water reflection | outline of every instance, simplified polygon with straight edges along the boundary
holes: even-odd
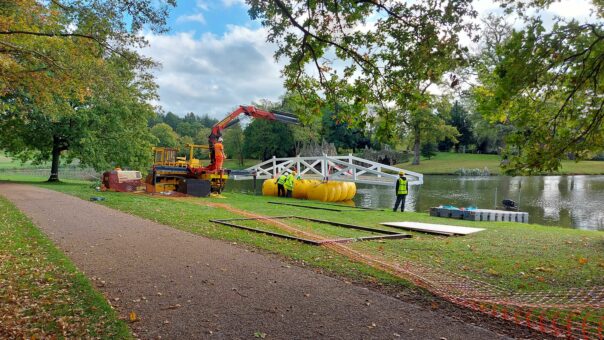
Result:
[[[500,208],[501,200],[508,198],[517,202],[522,210],[530,213],[530,223],[535,223],[596,230],[604,230],[604,176],[567,176],[515,177],[501,176],[479,177],[433,176],[424,176],[424,184],[420,186],[411,186],[406,205],[406,211],[427,212],[430,207],[442,204],[449,204],[461,207],[474,206],[487,209]],[[356,204],[360,206],[379,208],[392,208],[395,200],[394,187],[377,186],[357,184]],[[226,191],[254,193],[252,189],[252,181],[230,181]],[[261,180],[255,194],[261,194]]]

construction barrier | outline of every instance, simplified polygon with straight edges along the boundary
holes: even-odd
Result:
[[[300,179],[294,181],[294,189],[292,194],[293,198],[315,200],[325,202],[335,202],[348,201],[354,198],[356,194],[356,184],[352,182],[342,182],[336,181],[322,182],[318,180],[312,180]],[[264,196],[277,196],[278,192],[277,185],[274,179],[269,179],[264,181],[262,191]]]

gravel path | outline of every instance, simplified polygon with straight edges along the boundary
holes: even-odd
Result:
[[[500,337],[491,331],[458,321],[433,311],[360,287],[295,266],[291,266],[275,257],[256,253],[221,241],[209,239],[181,231],[58,192],[27,185],[0,183],[0,193],[12,201],[61,248],[107,297],[125,319],[131,310],[137,313],[142,321],[131,324],[133,331],[141,338],[195,339],[204,338],[252,338],[266,334],[267,339],[337,338],[342,339],[385,339],[392,338],[413,339],[492,339]]]

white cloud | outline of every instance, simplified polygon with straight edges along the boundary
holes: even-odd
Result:
[[[245,0],[222,0],[223,5],[227,7],[236,6],[241,6],[245,5]]]
[[[197,0],[196,3],[196,7],[201,10],[204,11],[208,11],[209,7],[206,1],[204,0]]]
[[[177,23],[192,22],[197,22],[201,24],[205,24],[206,22],[205,18],[202,13],[197,13],[195,14],[189,15],[185,15],[178,17],[176,21]]]
[[[594,9],[593,5],[591,1],[583,0],[563,0],[559,2],[555,2],[550,6],[549,11],[553,12],[556,15],[564,18],[568,18],[583,19],[590,17],[591,13],[590,12]]]
[[[261,99],[277,100],[284,92],[280,75],[281,66],[273,60],[274,47],[265,42],[267,32],[263,29],[252,29],[240,26],[230,26],[222,37],[207,33],[198,38],[191,32],[165,36],[151,34],[146,36],[150,44],[142,53],[162,63],[162,68],[156,72],[156,81],[159,86],[160,102],[164,109],[182,115],[188,112],[202,114],[209,113],[218,119],[237,106]]]

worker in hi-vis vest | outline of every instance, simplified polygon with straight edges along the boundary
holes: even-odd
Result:
[[[278,197],[285,197],[286,195],[286,191],[284,185],[286,181],[287,177],[286,173],[282,173],[277,179],[275,183],[277,184],[278,188]]]
[[[286,197],[292,197],[294,187],[294,183],[296,172],[297,171],[292,171],[287,177],[284,183],[284,186],[286,190]]]
[[[399,178],[397,179],[395,193],[396,191],[396,202],[393,211],[397,211],[399,204],[401,205],[401,212],[403,212],[405,207],[405,203],[406,197],[408,193],[408,182],[403,171],[399,171]]]

